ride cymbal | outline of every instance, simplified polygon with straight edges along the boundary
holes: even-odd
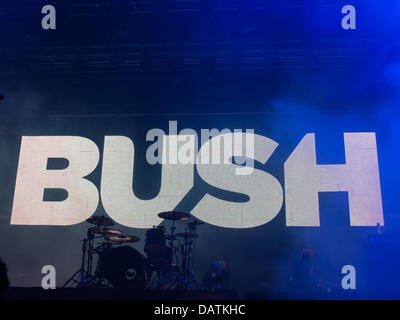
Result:
[[[112,226],[116,224],[111,220],[111,219],[104,216],[95,215],[86,220],[88,223],[99,226]]]
[[[168,220],[186,220],[190,218],[191,216],[190,214],[181,212],[173,211],[169,211],[167,212],[163,212],[158,214],[158,217]]]

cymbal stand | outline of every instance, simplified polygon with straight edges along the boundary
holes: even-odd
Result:
[[[68,286],[71,282],[75,283],[77,287],[90,287],[95,285],[96,280],[92,273],[93,258],[94,248],[93,249],[94,241],[94,235],[87,231],[87,237],[81,240],[82,244],[82,252],[81,265],[79,269],[64,283],[62,287]],[[79,274],[79,281],[75,279]]]
[[[169,235],[171,255],[170,267],[168,272],[160,278],[153,284],[153,288],[155,288],[162,284],[166,284],[166,290],[171,289],[175,284],[177,288],[178,287],[183,285],[189,289],[193,288],[174,270],[174,266],[173,262],[175,261],[178,266],[178,262],[176,254],[176,249],[174,244],[176,227],[175,226],[175,220],[173,220],[172,225],[170,229],[172,233]],[[175,255],[175,259],[174,258]]]
[[[94,247],[94,234],[90,232],[88,229],[87,235],[89,246],[88,254],[87,269],[87,273],[92,276],[93,255]]]
[[[98,260],[96,269],[95,270],[95,286],[100,288],[107,287],[105,288],[110,287],[110,285],[104,277],[104,255],[106,251],[106,250],[111,248],[111,244],[107,242],[101,242],[94,250],[94,252],[96,252],[98,256]]]
[[[79,269],[64,283],[62,287],[67,287],[71,282],[75,283],[78,287],[86,287],[87,283],[91,276],[85,268],[86,252],[87,254],[88,239],[86,238],[81,241],[82,243],[82,253],[81,264],[80,269]],[[74,279],[79,275],[79,280]]]
[[[199,283],[198,282],[194,274],[193,269],[193,263],[195,244],[197,225],[195,224],[188,224],[188,234],[193,235],[193,237],[192,238],[188,237],[185,241],[185,261],[184,265],[185,267],[183,271],[185,281],[192,286],[191,287],[191,288],[200,289]]]

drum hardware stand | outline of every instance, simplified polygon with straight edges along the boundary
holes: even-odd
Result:
[[[93,250],[94,242],[94,234],[91,234],[88,229],[87,236],[89,244],[88,256],[87,267],[87,272],[91,277],[92,275],[92,270],[93,258],[93,254],[94,248]]]
[[[167,283],[167,290],[172,288],[174,284],[180,285],[179,284],[186,286],[188,289],[192,289],[192,288],[189,283],[186,282],[178,273],[173,270],[174,264],[173,266],[174,254],[175,256],[175,261],[176,259],[176,249],[174,245],[175,235],[174,235],[176,227],[175,226],[175,220],[173,220],[172,225],[170,229],[171,230],[170,239],[170,245],[171,255],[170,270],[153,284],[152,289],[157,288],[157,286],[163,283]]]
[[[86,252],[87,251],[88,239],[86,238],[81,241],[82,243],[82,256],[80,269],[75,272],[63,285],[63,288],[67,286],[70,282],[74,282],[79,287],[86,287],[87,283],[88,280],[92,277],[85,268]],[[77,275],[81,275],[79,277],[79,282],[75,279]]]
[[[77,287],[87,287],[94,286],[98,283],[100,279],[95,279],[99,277],[94,277],[92,272],[93,258],[93,254],[95,251],[94,246],[94,242],[95,236],[88,231],[86,238],[82,240],[82,256],[80,269],[75,272],[64,284],[62,287],[66,287],[72,281],[77,284]],[[80,273],[80,281],[75,280],[75,277]]]
[[[103,242],[93,250],[99,255],[99,257],[98,264],[95,271],[95,281],[96,287],[105,288],[112,287],[104,277],[104,269],[103,271],[104,258],[101,253],[104,252],[105,248],[110,246],[107,242]],[[100,251],[100,254],[97,252]]]
[[[193,240],[191,240],[190,242],[189,240],[187,252],[185,255],[186,261],[184,271],[185,281],[190,284],[193,284],[194,288],[198,290],[200,289],[200,287],[196,278],[193,271],[192,266],[192,248]]]
[[[192,262],[194,254],[195,243],[197,227],[197,221],[196,219],[194,223],[189,223],[188,226],[189,231],[188,233],[193,235],[193,238],[189,240],[185,239],[185,244],[186,248],[184,256],[184,260],[183,269],[186,283],[193,284],[193,285],[195,289],[199,290],[200,288],[199,284],[194,274],[192,266]]]

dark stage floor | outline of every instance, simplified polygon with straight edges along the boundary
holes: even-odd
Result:
[[[321,299],[325,300],[347,299],[351,300],[368,298],[361,293],[321,293],[310,295],[288,292],[238,292],[234,289],[230,289],[215,291],[181,291],[177,290],[169,291],[159,291],[155,290],[141,291],[128,290],[83,288],[60,288],[53,290],[45,290],[41,288],[10,288],[5,296],[5,300],[277,300],[308,299]]]

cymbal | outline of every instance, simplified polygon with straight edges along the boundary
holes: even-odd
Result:
[[[93,227],[88,230],[90,234],[91,233],[93,234],[108,235],[122,235],[122,231],[115,229],[110,229],[105,227],[101,227],[101,226],[99,227]]]
[[[167,212],[163,212],[158,214],[158,217],[168,220],[187,220],[191,215],[187,213],[180,212],[174,211],[171,211]]]
[[[177,233],[175,236],[179,238],[197,238],[198,236],[198,234],[188,233],[189,232],[185,232],[183,233]]]
[[[104,216],[95,215],[86,220],[89,223],[99,226],[112,226],[116,224],[111,220],[111,219]]]
[[[105,237],[105,239],[113,243],[119,244],[126,243],[131,243],[140,241],[140,238],[137,237],[132,235],[109,235]]]

